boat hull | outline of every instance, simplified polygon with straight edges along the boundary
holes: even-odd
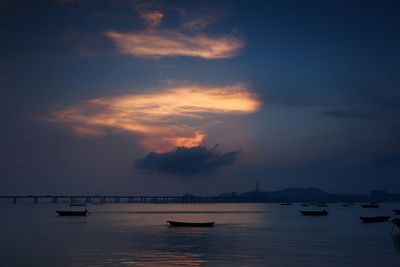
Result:
[[[365,208],[379,208],[379,205],[377,204],[363,204],[362,207]]]
[[[300,211],[301,214],[305,216],[326,216],[330,213],[329,212],[324,210],[322,211]]]
[[[393,218],[391,222],[399,228],[400,228],[400,218],[394,218],[394,220]]]
[[[86,216],[87,214],[87,210],[83,211],[55,211],[57,212],[59,216]]]
[[[369,217],[365,217],[361,216],[360,219],[361,219],[363,223],[370,223],[383,222],[387,222],[389,220],[390,216],[383,216]]]
[[[167,221],[170,226],[177,227],[210,227],[214,226],[215,222],[204,222],[200,223],[188,222],[183,222],[171,221]]]

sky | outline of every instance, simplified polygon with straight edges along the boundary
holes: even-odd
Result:
[[[0,194],[89,194],[178,195],[187,193],[203,195],[254,190],[257,179],[261,190],[269,191],[292,187],[317,187],[332,193],[366,193],[375,188],[400,193],[400,30],[400,1],[310,1],[216,1],[50,0],[46,1],[0,0]]]

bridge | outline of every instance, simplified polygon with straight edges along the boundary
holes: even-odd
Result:
[[[110,203],[114,204],[125,203],[153,203],[151,204],[184,203],[252,203],[265,202],[265,199],[251,197],[253,198],[234,196],[225,197],[219,196],[140,196],[118,195],[28,195],[30,196],[23,195],[21,196],[0,196],[0,203],[31,203],[35,204],[44,203],[51,203],[55,204],[59,203],[82,204],[101,204]]]

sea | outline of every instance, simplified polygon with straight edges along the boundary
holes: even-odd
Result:
[[[359,204],[349,207],[343,207],[341,203],[329,204],[327,208],[331,213],[327,217],[314,217],[302,216],[298,210],[314,208],[302,207],[296,203],[291,206],[282,206],[278,203],[236,204],[228,204],[119,204],[87,205],[90,214],[85,217],[60,217],[56,215],[56,210],[69,208],[67,204],[0,204],[0,266],[8,267],[37,266],[43,267],[114,266],[305,266],[396,266],[400,266],[400,231],[389,222],[365,224],[361,223],[359,216],[391,215],[394,219],[393,208],[400,208],[400,203],[383,203],[379,209],[362,209]],[[215,221],[215,226],[211,228],[169,227],[166,220],[197,222]]]

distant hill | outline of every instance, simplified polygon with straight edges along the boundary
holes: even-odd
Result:
[[[251,198],[255,198],[272,201],[280,201],[303,202],[311,202],[330,201],[335,196],[326,192],[325,192],[318,188],[311,187],[309,188],[288,188],[283,190],[267,192],[263,191],[258,192],[254,191],[247,192],[240,195],[242,197]]]

